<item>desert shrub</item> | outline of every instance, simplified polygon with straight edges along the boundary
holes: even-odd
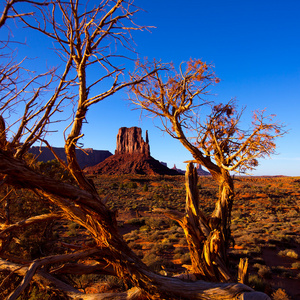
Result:
[[[53,159],[53,160],[45,162],[37,162],[34,168],[40,171],[40,172],[58,180],[69,182],[73,182],[74,184],[74,179],[68,170],[67,170],[55,159]]]
[[[298,259],[298,256],[297,252],[291,249],[287,249],[279,251],[278,255],[280,256],[294,258],[294,259]]]
[[[147,240],[152,242],[153,241],[157,242],[160,238],[161,240],[162,235],[159,231],[155,231],[149,236],[148,236]]]
[[[51,250],[53,245],[53,237],[47,236],[44,233],[46,226],[35,226],[33,225],[28,227],[24,231],[24,229],[17,231],[17,238],[12,240],[8,246],[7,250],[10,254],[15,255],[20,258],[27,259],[25,260],[31,259],[35,259],[40,257],[44,254],[48,254]]]
[[[114,289],[116,291],[123,291],[125,288],[124,282],[123,282],[122,278],[121,278],[114,276],[110,275],[106,275],[104,280],[103,281],[107,283],[109,285],[110,289]]]
[[[186,252],[185,249],[180,247],[181,248],[177,248],[175,249],[173,258],[176,259],[180,259],[181,261],[181,259]]]
[[[181,245],[187,245],[187,241],[185,237],[184,237],[182,238],[177,242]]]
[[[272,269],[272,274],[276,274],[279,275],[283,274],[283,273],[285,270],[286,269],[282,266],[274,266],[270,269]]]
[[[178,233],[178,228],[182,228],[179,226],[178,226],[176,221],[169,219],[168,218],[168,223],[170,227],[170,233]],[[173,221],[176,223],[171,222],[169,221]]]
[[[73,222],[70,222],[68,225],[68,230],[67,235],[70,236],[75,236],[79,227],[80,227],[77,223]]]
[[[287,278],[293,278],[293,273],[291,271],[287,270],[286,270],[282,273],[282,277]]]
[[[170,240],[165,238],[165,239],[162,240],[162,244],[161,244],[164,250],[173,250],[174,248],[172,241],[171,243]]]
[[[290,299],[288,295],[286,293],[284,289],[279,288],[278,290],[273,293],[272,294],[272,299],[275,300],[288,300]]]
[[[180,258],[180,259],[183,265],[184,264],[190,264],[191,262],[190,253],[187,253],[183,254]]]
[[[157,255],[162,254],[167,250],[171,250],[175,247],[170,243],[164,242],[166,243],[159,243],[155,244],[151,250],[151,252],[156,254]]]
[[[117,182],[113,182],[111,185],[111,188],[114,189],[118,188],[118,183]]]
[[[291,265],[293,269],[297,269],[300,270],[300,262],[293,262],[295,263],[291,263],[293,264]]]
[[[124,235],[124,239],[128,242],[137,240],[139,238],[138,231],[139,230],[134,230]]]
[[[105,193],[106,190],[102,188],[97,188],[97,191],[100,195]]]
[[[146,265],[150,267],[154,267],[155,268],[157,263],[161,260],[160,259],[158,256],[151,252],[150,252],[146,254],[142,260]]]
[[[270,267],[263,265],[262,264],[258,271],[258,275],[263,278],[268,279],[272,277],[272,273]]]
[[[137,183],[135,182],[128,182],[126,185],[127,188],[132,189],[136,189],[137,187]]]
[[[35,300],[42,299],[42,298],[46,300],[48,300],[50,297],[50,295],[45,294],[45,291],[40,291],[35,285],[32,289],[30,294],[28,300]]]
[[[131,219],[126,221],[127,225],[128,224],[139,226],[145,225],[145,218],[133,218]]]
[[[147,232],[147,234],[150,230],[150,227],[148,225],[144,225],[140,227],[139,231],[142,232]]]
[[[179,238],[180,234],[178,233],[174,233],[168,236],[168,240],[173,243],[177,242]]]
[[[135,249],[139,250],[142,249],[142,245],[135,242],[135,241],[131,241],[133,242],[128,243],[128,245],[131,249]]]
[[[250,285],[253,289],[258,291],[265,292],[267,285],[265,281],[260,277],[256,275],[250,275],[249,278],[249,287]]]
[[[186,252],[185,249],[186,248],[179,247],[175,249],[174,254],[184,254]]]
[[[158,218],[148,217],[150,218],[145,218],[145,224],[149,226],[150,228],[155,230],[160,229],[163,227],[164,223],[164,221],[162,219]]]

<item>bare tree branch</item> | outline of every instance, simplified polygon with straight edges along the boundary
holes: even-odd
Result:
[[[25,227],[34,224],[47,221],[50,220],[58,219],[62,218],[62,214],[58,213],[52,213],[48,214],[40,215],[28,218],[29,219],[22,220],[16,223],[7,225],[5,224],[0,224],[0,229],[3,231],[0,231],[0,238],[10,231]]]

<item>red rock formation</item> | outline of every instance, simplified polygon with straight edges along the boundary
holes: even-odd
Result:
[[[135,127],[128,128],[124,127],[119,129],[117,137],[117,144],[115,154],[109,157],[102,162],[94,166],[86,168],[84,171],[88,174],[143,174],[154,175],[158,174],[163,175],[179,175],[179,173],[175,170],[170,169],[150,156],[150,149],[148,136],[148,132],[146,130],[146,141],[143,140],[141,128]]]
[[[141,128],[135,127],[128,128],[124,127],[122,127],[121,129],[120,127],[117,137],[117,144],[115,154],[142,154],[146,156],[150,156],[150,149],[149,144],[148,133],[146,130],[146,143],[142,137],[142,132]]]
[[[102,162],[92,167],[85,168],[85,174],[104,174],[108,175],[119,174],[129,174],[152,175],[179,175],[179,173],[175,170],[170,169],[162,164],[157,160],[150,156],[146,156],[142,154],[116,154],[109,157]]]

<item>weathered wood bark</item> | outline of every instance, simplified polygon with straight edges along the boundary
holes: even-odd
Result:
[[[0,147],[1,149],[5,149],[7,141],[6,140],[6,128],[4,119],[1,114],[0,117]]]
[[[210,224],[211,228],[218,228],[221,234],[224,241],[224,252],[228,249],[231,237],[231,230],[230,230],[232,206],[234,198],[234,189],[233,180],[230,175],[228,171],[222,170],[222,174],[218,177],[219,189],[219,195],[218,200],[216,203],[214,211],[211,218]]]
[[[232,206],[234,198],[234,187],[233,180],[230,175],[228,170],[212,162],[210,156],[204,156],[200,150],[189,142],[184,133],[181,127],[181,125],[177,117],[175,116],[171,118],[172,125],[174,125],[174,129],[180,141],[183,145],[193,156],[196,162],[207,168],[216,182],[218,183],[219,187],[219,194],[217,202],[216,202],[214,211],[208,221],[208,224],[211,230],[215,229],[219,231],[223,240],[220,246],[219,254],[224,261],[227,262],[226,253],[229,246],[231,237],[230,225],[231,221],[231,214]]]
[[[244,284],[248,284],[248,258],[241,258],[239,263],[238,270],[238,282]]]
[[[223,236],[220,225],[220,220],[216,224],[217,217],[214,216],[210,218],[206,217],[199,207],[198,179],[197,170],[190,162],[187,166],[186,175],[186,203],[185,214],[168,210],[156,210],[162,212],[179,223],[184,230],[190,253],[192,265],[192,271],[198,278],[216,282],[229,281],[231,276],[226,266],[226,255]]]

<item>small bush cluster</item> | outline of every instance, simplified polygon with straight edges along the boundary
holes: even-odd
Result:
[[[295,250],[289,249],[285,249],[287,250],[283,250],[279,251],[278,255],[280,256],[287,257],[295,259],[299,259],[297,258],[299,257],[297,252]]]
[[[279,288],[277,291],[272,294],[272,299],[275,300],[289,300],[290,298],[286,293],[284,289]]]

